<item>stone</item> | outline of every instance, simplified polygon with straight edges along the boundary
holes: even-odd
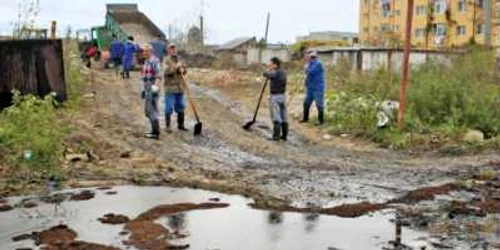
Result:
[[[484,138],[484,133],[480,131],[474,130],[470,130],[464,135],[463,140],[465,142],[472,143],[476,143],[484,141],[485,137]]]
[[[327,141],[332,140],[333,136],[332,138],[332,135],[328,134],[324,134],[326,135],[323,135],[322,139]]]

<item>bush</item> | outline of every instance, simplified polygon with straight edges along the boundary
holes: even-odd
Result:
[[[53,95],[48,95],[43,99],[30,95],[21,95],[15,90],[13,100],[13,105],[0,113],[0,150],[2,153],[0,156],[0,161],[6,164],[12,172],[23,172],[27,169],[31,173],[40,177],[44,177],[57,171],[62,148],[63,131],[57,121],[57,117],[56,102]],[[24,154],[28,152],[32,154],[31,158],[25,158]]]
[[[500,136],[500,87],[497,83],[498,78],[495,71],[495,56],[489,51],[476,50],[467,54],[458,56],[449,64],[432,61],[412,70],[411,79],[408,91],[407,112],[403,132],[396,129],[377,130],[374,121],[377,111],[374,104],[378,101],[389,100],[399,100],[399,76],[393,76],[383,69],[360,73],[347,73],[341,70],[334,69],[330,77],[334,76],[335,87],[333,91],[340,91],[344,93],[340,95],[329,94],[329,110],[334,113],[330,124],[337,132],[358,134],[371,138],[378,143],[391,144],[391,146],[404,147],[427,143],[433,140],[423,138],[422,135],[437,137],[436,134],[444,136],[443,141],[459,142],[466,131],[470,129],[480,130],[489,138]],[[362,100],[369,105],[374,105],[374,108],[360,107],[355,100]]]

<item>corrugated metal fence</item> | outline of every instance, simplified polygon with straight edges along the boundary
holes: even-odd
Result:
[[[10,106],[12,97],[11,92],[14,88],[18,90],[23,94],[34,94],[42,97],[52,92],[57,93],[57,101],[65,101],[67,97],[64,75],[63,52],[62,40],[13,40],[11,41],[0,41],[0,108]]]

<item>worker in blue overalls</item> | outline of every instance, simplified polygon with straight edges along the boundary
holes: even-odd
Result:
[[[124,79],[129,79],[130,77],[130,72],[132,69],[134,61],[134,57],[135,53],[138,53],[138,47],[134,42],[134,37],[130,36],[124,46],[122,64],[123,68],[122,77]]]

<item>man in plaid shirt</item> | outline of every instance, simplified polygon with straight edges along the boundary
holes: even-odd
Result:
[[[158,139],[160,135],[159,113],[158,102],[159,97],[160,93],[161,73],[162,73],[161,66],[161,62],[151,54],[153,49],[151,45],[146,44],[143,49],[145,60],[141,73],[142,91],[142,98],[145,103],[145,115],[149,120],[151,124],[151,132],[146,134],[146,138],[154,139]]]

